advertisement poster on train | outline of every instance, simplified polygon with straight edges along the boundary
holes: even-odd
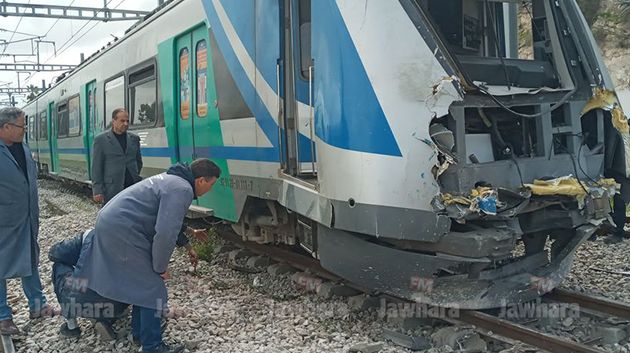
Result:
[[[90,126],[90,131],[95,131],[95,122],[96,124],[94,117],[94,97],[93,95],[94,93],[92,89],[88,89],[88,114]]]
[[[180,111],[182,119],[188,119],[190,111],[190,81],[189,58],[189,52],[187,48],[183,48],[180,53]]]
[[[197,117],[206,117],[208,108],[207,97],[207,45],[205,40],[202,40],[197,43],[196,54],[197,78]]]

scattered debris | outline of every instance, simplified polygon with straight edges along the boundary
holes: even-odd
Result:
[[[628,336],[625,327],[605,326],[596,326],[593,331],[593,337],[602,337],[602,344],[616,344],[620,342]]]
[[[359,294],[361,295],[352,296],[348,298],[348,305],[352,311],[363,311],[372,308],[378,308],[381,304],[381,299],[378,297],[371,296],[364,294]]]
[[[271,260],[269,257],[263,256],[256,256],[248,258],[247,263],[246,263],[248,267],[256,268],[260,268],[269,266],[271,264]]]
[[[447,193],[442,195],[443,202],[447,205],[459,204],[469,206],[469,211],[477,213],[482,212],[486,214],[496,215],[498,199],[497,198],[497,191],[490,187],[477,187],[471,191],[470,196],[454,196]]]
[[[357,344],[351,347],[348,351],[348,352],[353,353],[375,353],[380,351],[383,347],[383,343],[381,342],[378,342],[374,343],[363,343]]]
[[[280,263],[270,265],[267,269],[267,271],[270,275],[275,276],[279,276],[287,274],[292,274],[298,272],[299,272],[299,270],[288,264]]]
[[[338,284],[333,282],[325,282],[320,285],[317,289],[317,294],[321,297],[326,298],[330,298],[334,296],[341,297],[349,297],[358,295],[360,292],[353,288],[346,286],[342,284]]]
[[[617,191],[619,186],[614,179],[601,179],[595,183],[593,182],[580,181],[571,175],[548,180],[534,180],[533,184],[525,184],[525,186],[531,190],[533,195],[543,196],[558,195],[575,197],[579,204],[580,209],[584,208],[586,195],[590,194],[596,197],[601,197],[605,195],[613,196]]]
[[[487,351],[487,344],[471,327],[449,326],[441,329],[434,333],[431,338],[436,346],[449,346],[459,352],[469,353],[478,352],[483,352]]]
[[[299,287],[304,290],[308,292],[317,292],[320,286],[322,285],[323,281],[321,278],[305,272],[295,272],[291,277],[292,281]]]
[[[414,351],[418,351],[427,349],[431,347],[431,343],[425,337],[408,335],[384,328],[383,331],[383,336],[384,340],[390,341],[394,344]]]

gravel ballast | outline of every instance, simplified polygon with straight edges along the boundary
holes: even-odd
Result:
[[[169,267],[172,277],[168,282],[170,306],[182,314],[181,318],[170,318],[164,341],[184,343],[188,352],[346,352],[360,343],[377,344],[383,340],[383,328],[396,329],[397,321],[384,318],[379,308],[361,312],[352,312],[345,298],[322,299],[316,295],[303,293],[290,281],[290,276],[273,276],[264,271],[257,273],[242,273],[229,268],[227,252],[218,253],[210,263],[201,261],[196,273],[192,273],[186,252],[177,250]],[[136,352],[140,348],[132,344],[129,332],[129,320],[123,320],[116,325],[118,336],[117,341],[103,342],[97,337],[89,320],[81,319],[82,336],[78,339],[68,339],[57,333],[63,319],[57,318],[29,321],[26,302],[18,280],[9,280],[9,299],[15,312],[14,319],[25,335],[15,340],[18,352]],[[65,189],[57,181],[40,180],[40,206],[41,212],[40,241],[41,253],[40,274],[48,301],[57,306],[50,278],[51,264],[47,258],[48,248],[57,242],[91,228],[99,207],[86,197]],[[564,286],[569,289],[581,290],[630,303],[630,276],[624,273],[630,270],[626,257],[630,249],[630,241],[614,245],[606,245],[601,238],[594,242],[586,242],[577,252],[573,269]],[[441,327],[421,326],[411,333],[428,337]],[[410,352],[385,341],[380,352]],[[609,349],[614,352],[630,352],[630,347],[626,341]],[[426,352],[451,352],[450,347],[432,348]]]

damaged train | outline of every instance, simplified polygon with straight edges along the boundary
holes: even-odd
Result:
[[[433,305],[476,310],[533,299],[559,285],[570,269],[575,251],[610,214],[610,199],[619,189],[614,177],[630,177],[630,131],[599,50],[575,0],[172,0],[127,31],[126,35],[87,59],[24,107],[29,119],[29,141],[42,171],[89,183],[93,135],[108,128],[112,110],[123,105],[130,111],[131,130],[140,136],[146,176],[162,172],[172,163],[208,156],[224,171],[212,194],[195,201],[194,211],[230,222],[234,230],[247,241],[293,247],[318,259],[324,268],[364,288]]]

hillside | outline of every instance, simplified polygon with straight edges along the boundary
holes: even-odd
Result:
[[[602,51],[604,58],[618,90],[626,90],[630,89],[630,1],[624,0],[578,0],[578,2],[583,9],[587,20],[591,26],[595,37]]]

